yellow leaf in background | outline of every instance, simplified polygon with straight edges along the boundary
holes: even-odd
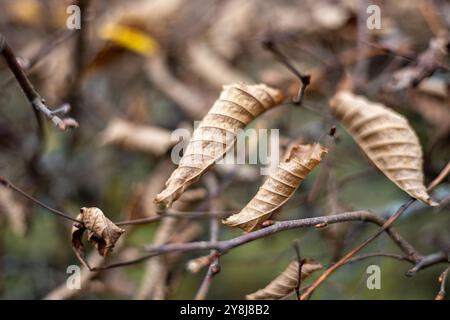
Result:
[[[26,25],[33,26],[39,26],[44,20],[43,8],[41,4],[36,0],[23,0],[21,1],[11,1],[7,3],[6,10],[10,17],[12,17],[14,21],[22,23]]]
[[[150,56],[154,54],[158,49],[158,44],[156,40],[151,36],[138,29],[126,26],[113,24],[108,24],[100,29],[99,34],[100,38],[111,41],[129,50],[145,56]]]

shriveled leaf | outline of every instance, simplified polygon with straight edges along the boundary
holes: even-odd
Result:
[[[300,185],[308,173],[316,167],[320,162],[327,149],[316,143],[312,145],[310,144],[306,145],[296,144],[289,148],[283,160],[278,166],[274,173],[270,175],[250,202],[238,213],[233,215],[221,221],[226,225],[233,227],[238,227],[248,232],[260,228],[262,223],[273,215],[275,211],[282,207],[289,199]]]
[[[80,209],[80,214],[77,216],[77,220],[83,221],[83,226],[77,223],[72,226],[72,245],[78,256],[84,258],[85,251],[82,239],[84,232],[87,231],[88,240],[95,246],[99,254],[103,256],[107,256],[125,230],[118,227],[106,217],[100,209],[95,207],[87,208],[84,207]]]
[[[277,277],[264,288],[246,296],[246,300],[275,300],[284,298],[288,296],[294,292],[298,284],[299,266],[298,261],[292,261],[286,269]],[[322,265],[312,260],[308,260],[302,265],[301,272],[301,280],[303,280],[310,276],[315,271],[322,269]]]
[[[347,91],[340,91],[330,101],[331,110],[341,122],[369,158],[385,175],[399,187],[413,197],[429,205],[436,205],[429,195],[424,185],[423,162],[423,155],[421,145],[415,132],[409,124],[406,118],[389,108],[381,104],[372,102],[361,96],[357,96]]]
[[[139,125],[120,119],[114,119],[109,123],[107,127],[102,133],[100,139],[103,145],[111,144],[120,146],[130,150],[137,151],[146,152],[160,156],[167,152],[174,143],[171,139],[171,135],[169,131],[159,127]]]
[[[170,206],[184,191],[188,187],[197,181],[203,173],[217,161],[221,159],[235,143],[238,129],[243,129],[250,122],[265,111],[279,104],[283,99],[281,91],[262,84],[254,85],[247,85],[242,82],[225,86],[219,98],[194,132],[185,153],[180,161],[179,166],[172,174],[166,183],[166,188],[155,197],[155,202]]]

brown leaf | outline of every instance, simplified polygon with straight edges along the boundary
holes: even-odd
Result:
[[[80,213],[76,218],[84,223],[82,225],[75,223],[72,228],[72,245],[78,257],[80,257],[84,260],[85,251],[82,239],[84,232],[87,231],[88,240],[93,243],[100,255],[107,256],[121,235],[126,231],[118,227],[106,217],[100,209],[95,207],[87,208],[84,207],[80,209]]]
[[[423,155],[420,143],[416,134],[409,124],[406,118],[384,105],[368,101],[365,97],[355,95],[346,91],[340,91],[330,101],[331,110],[342,122],[344,126],[369,158],[385,175],[399,187],[413,197],[429,205],[437,205],[429,196],[424,185],[423,162]]]
[[[110,144],[117,145],[129,150],[144,152],[160,156],[169,150],[174,143],[172,140],[170,131],[158,127],[139,125],[120,119],[113,119],[102,133],[100,138],[102,146]]]
[[[294,193],[309,172],[315,168],[320,162],[327,149],[318,144],[308,145],[295,144],[287,151],[284,159],[278,166],[277,170],[270,175],[253,198],[240,212],[221,221],[231,227],[238,227],[248,232],[255,230],[260,228],[262,223],[273,215],[275,211],[282,207]]]
[[[243,129],[250,122],[265,111],[279,104],[282,100],[282,93],[277,89],[271,88],[263,84],[253,85],[246,85],[244,82],[225,86],[219,98],[194,132],[184,155],[176,169],[166,183],[166,188],[155,197],[155,202],[170,206],[184,191],[188,187],[197,181],[203,173],[217,161],[222,158],[235,142],[238,129]]]
[[[298,277],[299,265],[298,261],[292,261],[286,269],[277,277],[266,286],[266,287],[246,296],[246,300],[275,300],[284,298],[288,296],[294,292],[298,284]],[[312,260],[308,260],[302,265],[301,272],[301,280],[303,280],[310,276],[315,271],[322,269],[322,265]]]

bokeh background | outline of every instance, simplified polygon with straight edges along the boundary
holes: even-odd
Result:
[[[0,174],[46,204],[76,215],[81,207],[99,206],[112,221],[154,216],[157,212],[152,200],[174,168],[170,158],[170,133],[177,128],[192,129],[194,120],[200,120],[219,95],[222,85],[239,81],[262,82],[282,88],[288,97],[294,97],[299,87],[299,80],[260,45],[269,36],[301,71],[313,75],[302,108],[287,103],[256,119],[250,127],[280,129],[282,148],[293,139],[331,143],[325,135],[334,121],[328,111],[328,101],[339,86],[352,81],[356,91],[390,106],[407,117],[418,134],[424,150],[426,183],[431,181],[449,160],[450,103],[448,70],[438,69],[418,85],[392,89],[387,85],[396,71],[417,64],[419,55],[426,51],[432,39],[447,39],[450,23],[450,4],[446,1],[374,1],[381,9],[381,30],[369,30],[366,26],[368,1],[229,0],[225,1],[181,0],[124,1],[0,0],[0,31],[14,50],[29,77],[48,105],[56,107],[69,102],[72,108],[69,115],[79,122],[80,128],[61,132],[46,122],[41,134],[29,104],[3,60],[0,64]],[[192,299],[207,270],[193,274],[185,268],[188,261],[206,253],[202,252],[171,255],[130,266],[90,274],[83,269],[83,290],[66,290],[67,265],[79,264],[71,248],[69,222],[56,217],[9,190],[0,187],[0,298],[5,299],[122,299],[137,298]],[[313,172],[277,217],[283,220],[337,213],[349,210],[369,209],[387,217],[409,198],[371,164],[344,129],[338,125],[336,145],[324,164]],[[286,231],[235,249],[221,258],[221,272],[214,279],[208,295],[209,299],[239,299],[264,286],[284,269],[295,256],[293,241],[299,242],[302,256],[312,258],[327,266],[375,232],[374,225],[350,222],[337,227]],[[424,270],[411,278],[404,276],[411,264],[381,257],[345,265],[314,293],[313,299],[433,299],[439,289],[438,277],[445,267],[443,263]],[[157,223],[127,228],[127,232],[107,262],[125,261],[140,256],[142,247],[152,243],[209,240],[209,219],[182,219],[171,223],[164,219]],[[450,250],[450,211],[447,203],[434,209],[416,202],[396,223],[396,229],[423,254]],[[209,179],[223,189],[213,202],[223,212],[236,212],[250,200],[263,180],[257,165],[219,168],[212,169]],[[209,211],[210,184],[204,178],[192,188],[192,196],[176,208],[181,211]],[[382,290],[368,290],[366,268],[372,264],[380,265],[382,272]],[[77,4],[82,8],[81,30],[69,30],[66,26],[70,4]],[[399,252],[388,237],[383,235],[363,252]],[[446,199],[450,193],[447,179],[432,194],[438,200]],[[227,239],[240,235],[240,231],[221,226],[219,239]],[[90,257],[94,265],[103,263],[93,250]],[[448,54],[442,62],[448,66]]]

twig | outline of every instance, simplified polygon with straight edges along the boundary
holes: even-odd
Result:
[[[205,177],[205,181],[209,191],[216,196],[211,197],[210,202],[210,207],[213,214],[210,219],[210,240],[213,244],[219,240],[220,226],[220,222],[215,212],[217,211],[217,207],[218,185],[217,180],[211,173]],[[211,262],[209,266],[206,274],[195,296],[195,300],[204,300],[206,297],[210,287],[212,281],[214,276],[220,272],[221,268],[220,269],[219,259],[220,255],[217,250],[211,250]]]
[[[271,226],[251,232],[229,240],[220,241],[216,243],[212,243],[208,241],[204,241],[179,244],[171,244],[155,247],[149,246],[145,247],[147,251],[152,252],[165,253],[175,251],[187,252],[188,251],[209,250],[216,249],[223,254],[234,248],[264,237],[287,230],[315,226],[319,224],[331,224],[352,221],[370,222],[382,226],[386,220],[380,216],[370,211],[353,211],[330,215],[300,219],[276,222]],[[416,250],[393,229],[390,228],[385,230],[398,247],[409,257],[417,261],[422,257]]]
[[[375,252],[373,253],[363,254],[355,256],[352,258],[347,260],[345,264],[349,264],[370,258],[375,257],[387,257],[395,259],[402,261],[406,261],[408,262],[415,263],[415,261],[409,257],[404,255],[395,254],[379,252]]]
[[[14,75],[20,86],[33,108],[41,131],[42,133],[42,125],[39,114],[43,114],[45,116],[60,130],[64,130],[70,127],[78,127],[78,123],[72,118],[66,118],[62,119],[57,116],[45,105],[44,101],[39,94],[34,88],[27,76],[18,62],[14,53],[10,46],[8,45],[4,36],[0,33],[0,51],[4,58],[8,66]]]
[[[36,199],[19,188],[6,179],[4,177],[0,176],[0,184],[7,188],[9,188],[35,203],[43,208],[56,215],[57,215],[74,222],[83,224],[83,222],[71,217],[71,216],[63,212],[56,209],[52,208],[49,206]]]
[[[270,37],[269,37],[262,41],[262,47],[269,51],[285,66],[300,80],[302,85],[298,92],[296,97],[291,101],[296,105],[301,106],[307,88],[310,83],[311,76],[308,74],[303,74],[299,71],[297,69],[289,60],[285,54],[281,52],[281,51]]]
[[[376,233],[365,241],[360,245],[355,248],[348,253],[335,264],[326,270],[302,295],[301,300],[309,299],[312,294],[318,286],[324,282],[332,273],[345,264],[347,260],[363,249],[385,231],[389,229],[392,224],[417,200],[411,197],[407,202],[400,207],[381,227]],[[440,183],[449,174],[450,170],[450,161],[446,166],[436,178],[429,184],[428,189],[430,191]]]
[[[40,47],[39,51],[35,53],[31,58],[25,59],[25,65],[22,65],[22,69],[27,70],[30,75],[35,69],[34,67],[36,66],[56,48],[61,44],[72,37],[76,33],[72,30],[64,30],[63,32],[59,32],[56,36],[45,43]],[[5,80],[0,86],[1,87],[8,85],[15,79],[14,74],[12,76]]]
[[[445,287],[449,271],[450,271],[450,266],[448,266],[441,274],[439,277],[440,286],[440,290],[435,298],[435,300],[444,300],[446,295],[446,292]]]
[[[148,224],[156,222],[164,218],[176,218],[178,219],[195,218],[193,219],[214,217],[217,219],[226,217],[237,212],[234,211],[224,211],[222,212],[218,211],[213,213],[207,212],[176,212],[169,212],[151,217],[131,220],[127,220],[115,222],[116,226],[132,225]],[[53,213],[66,218],[70,220],[79,223],[83,223],[80,221],[70,217],[70,215],[47,205],[28,194],[5,178],[0,175],[0,184],[8,188],[9,188],[30,200],[45,209]]]
[[[115,222],[115,224],[119,226],[132,225],[148,224],[153,223],[165,218],[170,218],[183,219],[188,218],[197,219],[201,219],[213,217],[220,218],[225,218],[237,212],[235,211],[224,211],[220,212],[196,211],[191,212],[185,211],[170,211],[165,213],[164,213],[151,217]]]
[[[300,299],[301,293],[300,295],[301,279],[301,274],[303,265],[305,261],[304,259],[301,259],[300,250],[300,246],[298,242],[296,240],[293,244],[297,259],[298,263],[298,276],[297,274],[298,279],[297,286],[296,284],[295,291],[298,300]]]
[[[439,252],[437,253],[431,254],[427,256],[424,256],[423,258],[416,262],[415,266],[411,269],[407,271],[406,275],[409,276],[414,276],[418,271],[435,264],[438,263],[444,262],[448,262],[450,259],[449,254],[448,254],[444,252]]]

